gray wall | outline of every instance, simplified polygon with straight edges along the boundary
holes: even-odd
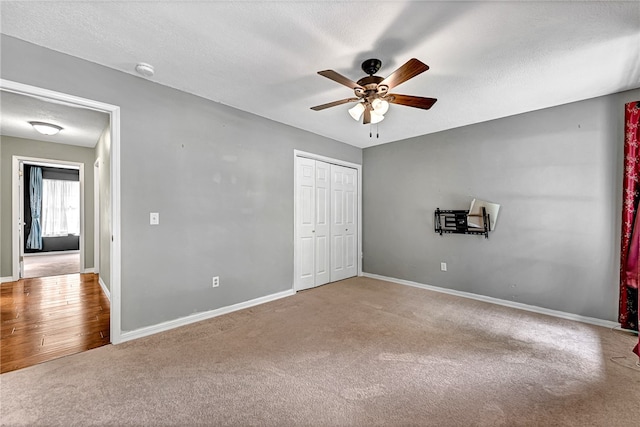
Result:
[[[1,242],[0,277],[11,277],[13,273],[12,268],[12,230],[11,225],[12,217],[11,204],[12,193],[11,189],[12,159],[14,155],[29,157],[78,162],[84,164],[84,238],[85,268],[94,268],[94,203],[93,196],[94,189],[93,178],[94,149],[69,145],[50,143],[14,137],[2,136],[0,140],[1,149],[0,154],[1,196],[0,214]]]
[[[99,188],[99,224],[96,226],[99,227],[99,263],[98,267],[100,279],[106,287],[110,290],[110,270],[111,264],[110,260],[111,224],[111,184],[110,180],[111,176],[110,172],[111,164],[111,140],[110,129],[108,126],[101,136],[96,146],[96,159],[98,160]]]
[[[127,331],[291,289],[293,277],[293,149],[299,149],[359,164],[363,161],[360,149],[271,121],[133,76],[46,49],[3,35],[1,39],[1,72],[2,78],[121,106],[122,330]],[[149,212],[160,212],[160,226],[149,226]],[[211,276],[220,276],[220,288],[211,289]]]
[[[640,99],[640,89],[623,93],[570,104],[366,149],[363,154],[363,234],[363,271],[542,307],[616,322],[617,316],[624,102]],[[434,209],[468,209],[473,197],[502,204],[496,228],[486,241],[483,237],[466,235],[436,235],[433,229]],[[448,272],[440,272],[440,262],[448,262]]]

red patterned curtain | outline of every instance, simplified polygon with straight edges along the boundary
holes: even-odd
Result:
[[[619,321],[624,329],[638,330],[638,291],[640,279],[640,215],[638,215],[638,204],[640,197],[640,132],[639,128],[640,116],[640,102],[633,102],[625,105],[625,132],[624,155],[623,200],[621,254],[620,283],[620,296]],[[633,350],[640,357],[640,343]]]

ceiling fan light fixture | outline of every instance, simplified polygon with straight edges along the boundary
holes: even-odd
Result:
[[[373,109],[375,113],[382,115],[386,114],[389,108],[389,103],[385,100],[377,98],[371,104]]]
[[[320,75],[352,89],[356,97],[343,99],[310,108],[317,111],[351,102],[358,102],[355,106],[348,110],[352,118],[358,122],[364,114],[363,124],[376,124],[383,121],[391,103],[427,110],[431,108],[438,99],[407,95],[402,95],[389,93],[390,90],[428,70],[429,66],[413,57],[385,78],[375,75],[381,66],[381,61],[377,59],[369,59],[362,64],[362,70],[369,75],[362,78],[356,82],[332,70],[317,71]]]
[[[378,113],[374,110],[372,112],[371,110],[370,117],[371,121],[370,122],[371,124],[375,124],[381,122],[384,118],[384,116],[383,115]]]
[[[32,121],[28,123],[30,123],[35,130],[44,135],[54,135],[60,132],[63,128],[60,126],[44,122]]]
[[[354,120],[359,121],[364,111],[365,111],[365,107],[363,103],[359,101],[355,106],[348,110],[349,113]]]

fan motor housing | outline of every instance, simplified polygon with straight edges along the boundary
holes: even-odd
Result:
[[[367,89],[375,89],[375,88],[378,84],[384,80],[384,78],[378,76],[374,76],[372,75],[363,78],[357,81],[357,84],[366,88]]]
[[[357,84],[365,88],[364,92],[361,88],[355,88],[354,93],[359,97],[363,97],[368,98],[378,93],[384,94],[387,90],[380,90],[382,89],[386,89],[386,86],[379,86],[379,83],[385,79],[378,76],[368,76],[358,80]]]

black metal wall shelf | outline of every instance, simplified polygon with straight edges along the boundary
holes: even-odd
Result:
[[[490,227],[489,216],[486,212],[486,208],[482,207],[482,215],[469,215],[469,210],[441,210],[437,208],[434,213],[434,222],[435,232],[441,235],[444,233],[451,234],[459,234],[484,235],[488,240],[488,234],[491,230]],[[475,227],[468,224],[468,216],[477,217],[482,217],[482,221],[483,227]]]

